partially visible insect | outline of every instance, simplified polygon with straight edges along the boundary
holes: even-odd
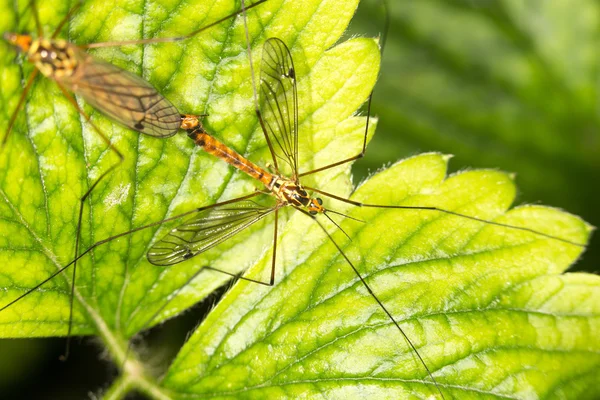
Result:
[[[122,156],[111,144],[109,139],[93,124],[68,91],[71,91],[80,96],[88,103],[115,120],[129,128],[148,135],[164,138],[172,136],[178,131],[180,123],[178,110],[148,82],[136,75],[95,57],[84,51],[89,48],[114,47],[137,44],[149,44],[184,41],[239,14],[241,10],[235,12],[184,36],[176,37],[107,42],[77,45],[56,37],[81,4],[76,5],[68,12],[49,38],[44,37],[35,1],[30,2],[37,30],[37,39],[30,35],[8,32],[4,34],[4,39],[26,55],[26,59],[37,67],[29,77],[9,122],[7,130],[3,136],[2,145],[6,144],[19,112],[36,77],[39,73],[55,81],[67,99],[96,131],[113,151]],[[260,0],[246,8],[251,9],[267,0]]]
[[[289,49],[280,39],[272,38],[265,41],[262,57],[259,100],[257,100],[257,113],[272,159],[272,172],[253,163],[237,153],[206,132],[202,126],[198,117],[191,115],[181,115],[181,126],[197,145],[264,184],[265,190],[257,191],[241,197],[198,208],[176,216],[122,233],[97,242],[78,256],[80,258],[100,245],[128,235],[135,232],[189,215],[194,215],[191,219],[173,229],[164,237],[152,245],[147,254],[148,259],[153,265],[170,266],[190,259],[223,242],[269,215],[273,215],[273,244],[270,277],[267,281],[256,280],[208,266],[200,269],[189,278],[184,285],[169,294],[164,303],[148,320],[143,329],[162,312],[168,303],[174,298],[205,269],[210,269],[267,286],[275,285],[279,212],[286,207],[292,207],[316,222],[356,275],[363,286],[407,342],[435,386],[440,397],[444,399],[444,393],[415,346],[383,302],[323,224],[317,217],[322,214],[341,230],[339,225],[329,217],[330,213],[350,217],[325,207],[322,198],[308,194],[312,192],[359,207],[419,210],[442,213],[501,227],[529,232],[533,234],[578,246],[583,245],[528,228],[491,221],[432,206],[414,206],[367,204],[347,199],[325,191],[303,185],[300,178],[350,162],[362,156],[366,145],[367,126],[363,143],[363,151],[356,156],[305,172],[300,172],[298,165],[298,109],[296,72]],[[1,309],[8,307],[35,290],[70,266],[73,261],[48,278]],[[274,205],[264,206],[252,200],[262,194],[269,194],[275,199]],[[284,167],[293,171],[288,178],[281,171]]]
[[[5,145],[12,131],[18,115],[36,78],[39,73],[53,80],[70,103],[118,157],[118,161],[101,174],[81,197],[75,243],[75,258],[78,254],[84,203],[100,182],[124,161],[124,156],[111,142],[109,138],[91,121],[90,117],[79,105],[69,91],[81,97],[89,104],[114,120],[131,129],[153,137],[166,138],[175,135],[180,127],[180,114],[173,104],[155,89],[149,82],[134,74],[93,56],[84,50],[89,48],[112,47],[137,44],[147,44],[184,41],[241,13],[242,9],[183,36],[177,37],[107,42],[78,45],[57,38],[63,27],[79,7],[79,3],[70,9],[49,38],[44,37],[35,1],[31,0],[30,5],[36,26],[37,39],[30,35],[8,32],[4,34],[4,39],[24,54],[27,61],[34,64],[35,68],[28,78],[17,104],[9,120],[8,127],[3,137],[1,147]],[[245,9],[251,9],[267,0],[260,0]],[[73,269],[72,280],[73,291],[76,273],[76,264]],[[68,338],[71,332],[71,324],[69,324]],[[69,351],[68,340],[65,358]],[[71,316],[73,307],[71,303]]]

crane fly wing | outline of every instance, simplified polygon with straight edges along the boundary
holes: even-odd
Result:
[[[230,204],[226,204],[202,211],[181,225],[175,228],[152,246],[148,252],[147,257],[150,262],[155,265],[166,266],[179,263],[197,255],[223,242],[266,216],[276,209],[276,206],[270,207],[261,206],[251,201],[246,200]]]
[[[92,56],[73,46],[77,53],[80,63],[71,77],[63,77],[58,80],[81,97],[89,104],[129,128],[151,136],[160,137],[169,137],[177,133],[181,123],[179,111],[148,82],[136,75]]]
[[[260,80],[260,110],[264,122],[265,134],[275,156],[289,165],[292,171],[293,179],[297,179],[298,139],[298,106],[295,70],[290,52],[284,42],[277,38],[270,38],[264,43],[262,56]]]

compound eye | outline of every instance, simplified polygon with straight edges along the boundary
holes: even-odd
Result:
[[[311,215],[317,215],[317,211],[313,210],[310,210],[309,213]]]
[[[322,199],[320,198],[318,198],[316,199],[319,205],[322,205],[323,203]]]

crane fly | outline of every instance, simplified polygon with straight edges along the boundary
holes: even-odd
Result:
[[[384,205],[363,203],[341,197],[323,190],[306,186],[301,183],[300,178],[350,162],[363,156],[365,148],[368,129],[368,118],[361,154],[305,172],[300,172],[298,168],[298,109],[296,73],[289,49],[281,39],[271,38],[266,41],[263,47],[259,93],[254,95],[257,115],[272,159],[272,172],[248,160],[205,131],[197,115],[180,115],[181,126],[196,145],[262,183],[265,189],[247,195],[205,206],[98,241],[84,251],[73,261],[4,307],[0,311],[6,308],[40,287],[98,246],[141,230],[192,215],[190,219],[173,229],[160,240],[152,244],[147,254],[150,263],[160,266],[170,266],[190,259],[220,244],[268,216],[273,215],[273,242],[270,277],[265,281],[244,277],[242,273],[235,274],[209,266],[204,266],[190,276],[182,286],[169,294],[164,302],[140,330],[145,329],[164,309],[169,302],[173,299],[205,269],[217,271],[241,279],[272,287],[275,283],[279,213],[285,208],[293,208],[315,221],[354,273],[360,282],[407,343],[435,386],[437,395],[443,399],[444,394],[426,363],[413,343],[361,273],[318,217],[323,215],[345,234],[342,229],[329,215],[334,214],[354,219],[349,216],[326,207],[321,197],[308,194],[313,193],[347,203],[353,206],[405,210],[422,210],[452,215],[483,223],[527,232],[578,246],[583,245],[525,227],[506,224],[476,217],[437,207],[427,206]],[[274,205],[264,206],[252,199],[260,194],[269,194],[275,201]],[[284,166],[292,171],[291,176],[287,177],[280,172]]]
[[[2,146],[6,143],[15,123],[18,114],[36,77],[40,73],[55,82],[68,100],[112,150],[122,159],[122,154],[113,146],[108,138],[93,123],[68,92],[70,91],[80,96],[88,103],[114,120],[131,129],[151,136],[163,138],[175,135],[180,127],[179,113],[176,108],[149,83],[137,75],[95,57],[84,50],[89,48],[118,47],[127,45],[175,42],[186,40],[241,13],[237,11],[184,36],[95,43],[84,45],[76,45],[65,40],[56,38],[66,23],[79,7],[80,3],[70,9],[49,38],[45,38],[35,2],[31,0],[30,4],[37,30],[37,39],[30,35],[8,32],[4,33],[4,39],[25,55],[26,60],[36,67],[29,77],[9,122],[8,127],[2,139]],[[260,0],[245,9],[251,9],[267,0]]]
[[[176,134],[180,126],[180,114],[173,104],[155,89],[149,82],[134,74],[93,56],[84,50],[89,48],[112,47],[128,45],[179,42],[190,38],[241,13],[241,9],[184,36],[95,43],[84,45],[77,45],[56,37],[81,4],[72,7],[55,29],[49,38],[45,38],[35,2],[31,0],[30,4],[37,31],[37,37],[10,32],[4,33],[4,39],[16,48],[19,53],[23,53],[27,61],[33,64],[35,68],[28,78],[15,108],[10,118],[0,146],[4,147],[13,129],[18,115],[36,78],[40,74],[54,81],[69,102],[107,145],[109,149],[117,155],[118,161],[102,173],[90,186],[80,199],[75,248],[75,258],[78,254],[84,203],[98,184],[124,161],[124,156],[111,142],[109,138],[91,121],[90,117],[78,104],[75,99],[69,92],[73,92],[99,111],[128,128],[158,138],[167,138]],[[267,0],[260,0],[245,9],[251,9]],[[74,264],[72,280],[74,286],[76,271]],[[70,323],[67,338],[72,330]],[[66,358],[69,349],[67,340]]]

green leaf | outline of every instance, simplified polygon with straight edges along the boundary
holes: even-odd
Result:
[[[0,256],[7,266],[3,281],[2,303],[6,303],[72,260],[79,199],[89,185],[117,159],[60,95],[52,81],[39,79],[29,97],[25,112],[0,159],[4,175],[0,188],[3,210],[3,242]],[[329,159],[335,146],[338,158],[355,154],[364,133],[364,119],[351,116],[368,95],[377,75],[379,52],[374,40],[354,39],[325,52],[343,32],[357,4],[348,2],[341,8],[333,2],[315,2],[304,4],[300,13],[294,3],[260,5],[259,15],[249,12],[250,32],[255,49],[256,69],[260,60],[260,47],[267,37],[277,35],[289,44],[296,59],[300,102],[299,119],[302,131],[318,131],[320,135],[300,138],[305,150],[300,163],[303,170]],[[85,207],[82,235],[82,250],[99,240],[204,205],[250,193],[257,183],[198,148],[184,135],[166,141],[129,132],[87,107],[95,124],[111,137],[114,144],[127,158],[114,174],[101,182],[91,195],[91,207]],[[254,112],[242,19],[232,19],[187,42],[144,47],[127,46],[125,53],[112,49],[98,52],[98,56],[142,74],[183,112],[210,114],[204,126],[241,154],[263,161],[268,152]],[[233,273],[242,270],[256,255],[249,252],[239,253],[240,246],[267,247],[270,243],[265,225],[252,235],[246,234],[192,261],[169,268],[153,267],[144,256],[150,244],[168,232],[173,225],[155,227],[99,247],[78,264],[74,334],[90,334],[107,329],[127,338],[144,328],[170,295],[204,265],[236,264]],[[55,279],[0,315],[4,325],[1,337],[22,337],[66,335],[70,294],[65,279]],[[139,25],[142,15],[149,24],[143,28],[150,31],[164,10],[139,3],[116,9],[109,5],[86,3],[69,26],[70,38],[78,43],[142,38]],[[186,5],[163,17],[160,34],[146,36],[173,36],[192,31],[237,9],[230,1],[213,4],[201,1]],[[177,314],[222,285],[228,277],[207,272],[174,299],[155,322]],[[315,184],[330,180],[334,188],[349,188],[349,166],[319,177]],[[288,30],[288,16],[294,14],[299,33]],[[338,20],[324,31],[318,21],[331,19],[334,14]],[[13,109],[19,92],[14,90],[5,102]],[[205,15],[205,21],[182,20],[182,15]],[[13,67],[13,79],[18,81],[18,68]],[[50,91],[54,103],[44,102]],[[16,157],[29,160],[25,166]],[[40,9],[44,22],[47,11]],[[110,25],[119,29],[99,29]]]
[[[350,241],[325,219],[323,223],[415,344],[447,398],[518,396],[593,397],[598,373],[599,279],[581,274],[559,275],[581,254],[581,247],[525,232],[429,211],[361,209],[325,198],[325,206],[365,222],[344,219],[341,223]],[[240,281],[223,299],[180,352],[159,386],[142,364],[128,364],[123,377],[112,386],[110,396],[136,388],[151,397],[209,395],[216,397],[374,397],[438,396],[436,388],[415,355],[318,226],[303,214],[291,212],[281,215],[276,287],[268,288]],[[64,99],[52,81],[38,79],[0,160],[0,305],[8,302],[72,260],[80,195],[117,159]],[[260,49],[267,37],[278,36],[291,47],[298,79],[301,171],[309,170],[356,154],[361,145],[366,119],[352,115],[369,94],[378,73],[379,51],[373,39],[353,39],[335,45],[356,8],[356,2],[306,0],[302,2],[270,0],[248,14],[255,70],[260,64]],[[247,276],[264,279],[269,274],[273,223],[266,221],[200,256],[168,268],[152,266],[144,257],[149,246],[177,224],[154,227],[100,246],[78,264],[73,333],[99,335],[114,360],[123,362],[126,337],[181,312],[227,281],[227,276],[205,270],[152,321],[148,322],[183,283],[205,264],[235,272],[250,268]],[[127,158],[114,173],[98,185],[84,209],[82,249],[106,237],[198,207],[253,192],[258,184],[197,148],[183,135],[162,141],[127,131],[88,106],[85,110]],[[183,112],[209,114],[205,129],[237,151],[264,166],[269,154],[255,116],[242,20],[236,18],[184,43],[97,50],[94,54],[145,77]],[[366,181],[352,198],[380,204],[432,205],[546,232],[585,244],[591,228],[579,219],[551,208],[523,207],[504,215],[516,192],[510,176],[494,171],[472,171],[445,180],[447,156],[428,154],[403,161]],[[85,3],[63,34],[76,43],[182,35],[237,9],[232,1]],[[69,275],[65,274],[0,314],[0,337],[65,336],[69,317]],[[12,64],[14,54],[2,43],[0,53],[3,65],[0,129],[4,129],[21,91],[21,68]],[[352,193],[349,164],[307,177],[304,183],[345,197]],[[9,4],[1,28],[34,31],[29,13]],[[56,26],[69,7],[44,3],[39,10],[47,31]]]
[[[424,0],[408,2],[390,2],[391,24],[382,64],[382,73],[375,92],[373,110],[382,122],[371,148],[371,156],[359,163],[357,173],[363,174],[403,155],[429,151],[439,151],[456,155],[452,169],[493,166],[518,174],[519,202],[552,204],[582,216],[595,226],[600,226],[600,185],[592,184],[600,174],[600,114],[598,110],[600,59],[597,52],[600,41],[600,3],[594,0],[581,0],[575,8],[570,2],[535,0],[455,0],[451,1]],[[590,248],[576,268],[596,272],[600,263],[600,235],[592,239]],[[364,24],[382,20],[375,12],[379,2],[369,1],[358,15]],[[354,32],[364,31],[360,25]]]
[[[593,398],[599,394],[596,383],[600,377],[600,278],[583,274],[559,275],[579,257],[583,248],[527,232],[486,224],[432,211],[348,208],[336,203],[334,209],[348,209],[349,215],[365,222],[346,221],[341,225],[353,240],[349,241],[339,232],[332,235],[415,345],[447,398]],[[221,301],[186,344],[166,376],[163,384],[181,398],[191,395],[225,398],[295,398],[302,397],[348,398],[438,398],[438,393],[423,365],[317,224],[298,212],[284,228],[278,248],[280,265],[274,289],[240,281]],[[447,158],[436,153],[409,158],[370,178],[352,195],[352,199],[367,203],[405,205],[432,205],[509,224],[525,226],[580,243],[586,242],[591,228],[578,218],[552,208],[537,206],[518,207],[505,213],[516,193],[510,175],[490,170],[465,172],[445,179]],[[251,271],[258,274],[269,267],[270,256],[268,252]]]

